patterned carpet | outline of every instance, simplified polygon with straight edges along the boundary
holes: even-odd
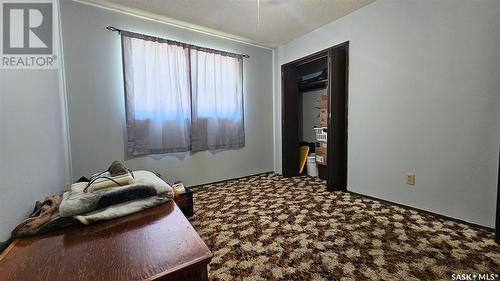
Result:
[[[195,215],[191,220],[193,225],[215,256],[209,266],[209,276],[211,280],[452,280],[452,274],[488,273],[500,274],[500,246],[495,244],[493,233],[451,221],[344,192],[328,192],[323,181],[310,177],[284,178],[276,174],[266,174],[217,184],[206,185],[195,189]]]

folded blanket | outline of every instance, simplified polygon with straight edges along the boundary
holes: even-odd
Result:
[[[158,195],[156,191],[152,186],[144,185],[129,185],[121,187],[93,192],[93,193],[68,191],[63,194],[63,199],[59,208],[59,212],[62,217],[69,217],[105,208],[109,206],[122,203],[154,196]]]
[[[169,189],[170,185],[165,182],[155,174],[151,172],[147,171],[140,170],[133,172],[134,176],[133,183],[136,184],[144,184],[153,186],[157,191],[159,193]],[[88,185],[88,181],[79,181],[72,184],[70,190],[77,192],[83,192]],[[130,175],[128,171],[126,176]],[[90,191],[97,191],[91,189]],[[113,187],[119,187],[118,185]]]
[[[33,211],[28,218],[17,226],[11,233],[12,238],[30,236],[43,233],[76,224],[80,224],[80,222],[73,218],[64,218],[60,217],[58,210],[62,199],[62,195],[52,195],[45,198],[46,199],[42,202],[37,201]]]
[[[149,171],[141,170],[136,170],[138,171],[133,171],[134,177],[134,183],[137,184],[146,184],[151,185],[156,189],[158,194],[162,193],[165,189],[166,190],[171,193],[173,191],[172,190],[171,186],[164,181],[155,174]]]
[[[84,186],[80,184],[72,186],[72,190],[64,193],[62,201],[59,208],[59,213],[61,217],[69,217],[91,212],[114,205],[155,196],[165,193],[167,198],[173,198],[172,188],[162,180],[152,173],[147,171],[139,171],[134,172],[136,179],[135,184],[105,189],[89,193],[78,189]]]
[[[95,192],[87,193],[83,191],[88,182],[82,182],[73,184],[70,191],[66,192],[62,195],[53,195],[49,196],[42,202],[36,202],[34,210],[27,219],[17,226],[12,232],[12,238],[30,236],[74,225],[89,224],[97,221],[108,220],[125,216],[169,201],[173,198],[173,192],[171,187],[161,179],[153,173],[146,171],[137,171],[133,173],[136,177],[135,184],[104,189]],[[0,248],[4,248],[9,243],[4,243]]]
[[[42,202],[37,201],[35,204],[35,208],[28,218],[16,227],[13,231],[13,233],[19,233],[30,232],[37,229],[42,225],[50,221],[55,213],[57,213],[59,205],[61,201],[61,195],[50,195]]]
[[[148,198],[131,201],[123,203],[110,206],[109,207],[84,214],[75,216],[73,217],[85,225],[90,224],[98,221],[109,220],[121,217],[144,210],[158,205],[166,202],[172,199],[172,197],[170,197],[165,193],[158,196],[148,197]]]

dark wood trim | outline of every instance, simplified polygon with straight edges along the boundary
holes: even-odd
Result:
[[[327,92],[328,92],[328,112],[329,114],[327,128],[328,126],[327,137],[327,162],[328,166],[327,175],[327,190],[336,190],[333,186],[333,176],[334,178],[333,172],[334,160],[333,154],[334,150],[333,137],[333,133],[334,125],[332,119],[334,107],[333,86],[333,62],[332,64],[333,56],[333,47],[328,49],[328,80],[329,80]]]
[[[348,66],[348,58],[349,40],[331,47],[281,65],[282,97],[281,103],[282,107],[281,114],[282,138],[282,176],[287,177],[299,176],[298,169],[299,158],[298,149],[300,141],[298,128],[300,108],[298,99],[300,92],[297,86],[298,82],[297,72],[297,68],[302,65],[327,57],[328,59],[328,76],[327,91],[329,98],[329,114],[337,116],[334,118],[328,117],[328,163],[326,175],[328,190],[346,190],[347,182],[347,122]],[[337,59],[333,58],[334,55],[340,56]],[[332,65],[332,58],[334,61]]]
[[[299,176],[299,142],[299,127],[298,129],[300,108],[299,101],[299,87],[297,69],[296,65],[283,65],[281,68],[281,76],[282,82],[281,86],[282,90],[282,103],[281,114],[282,136],[282,174],[286,177]]]
[[[487,231],[492,232],[496,231],[492,228],[472,223],[459,219],[439,214],[406,205],[375,197],[351,191],[346,191],[346,192],[363,197],[374,200],[389,204],[395,205],[402,208],[416,211],[448,220],[467,225],[473,228]]]
[[[266,174],[271,174],[275,172],[273,171],[268,171],[270,172],[265,172],[254,174],[247,175],[245,176],[227,179],[219,181],[212,182],[196,185],[187,187],[190,189],[194,191],[196,191],[192,189],[194,189],[200,188],[206,185],[218,184],[230,181],[237,180],[238,180],[255,176],[265,175]]]
[[[327,189],[333,191],[347,191],[347,123],[348,117],[347,113],[348,107],[347,99],[348,95],[348,57],[349,41],[337,45],[329,49],[329,110],[330,116],[328,122],[328,151],[327,155],[328,170]]]
[[[348,41],[344,43],[343,43],[346,49],[346,53],[345,80],[345,113],[344,111],[345,117],[345,138],[344,136],[345,141],[344,154],[345,152],[344,167],[345,183],[344,190],[347,190],[347,181],[348,169],[347,171],[348,163],[348,127],[349,129],[348,124],[349,117],[348,119],[349,101],[349,41]]]
[[[327,48],[327,49],[322,50],[306,56],[284,64],[281,66],[288,66],[292,65],[299,66],[324,57],[328,56],[328,50],[331,48]]]
[[[495,241],[500,244],[500,150],[499,153],[498,172],[497,182],[498,180],[497,189],[497,199],[496,214],[495,237]]]
[[[318,169],[318,177],[323,180],[327,180],[328,178],[328,166],[322,165],[317,165]]]

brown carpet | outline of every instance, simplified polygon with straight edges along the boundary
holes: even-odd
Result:
[[[193,225],[215,256],[209,266],[209,277],[213,280],[452,280],[452,274],[462,273],[500,274],[500,247],[494,241],[493,233],[400,207],[344,192],[327,192],[324,181],[310,177],[283,178],[276,174],[267,174],[216,184],[208,185],[195,189],[195,215],[191,220]]]

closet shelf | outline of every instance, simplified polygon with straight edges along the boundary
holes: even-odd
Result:
[[[306,83],[302,84],[299,85],[299,90],[302,91],[309,91],[326,87],[328,83],[328,79],[322,79],[324,80],[320,80]]]

